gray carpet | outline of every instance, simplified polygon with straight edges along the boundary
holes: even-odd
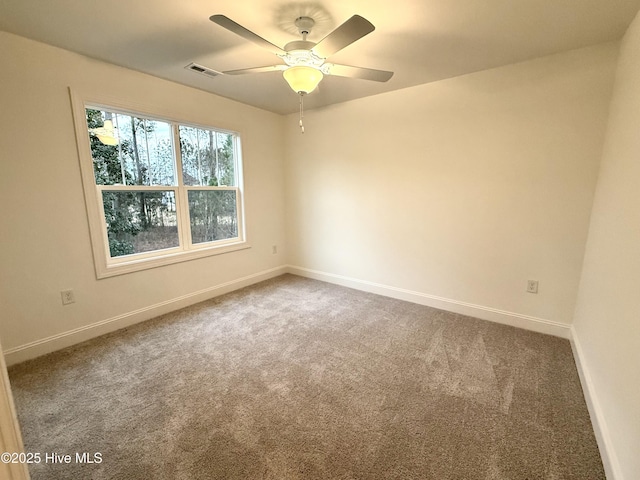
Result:
[[[102,464],[41,464],[31,466],[32,479],[432,479],[436,480],[605,479],[601,461],[568,341],[290,275],[286,275],[11,368],[10,375],[27,452],[102,453]]]

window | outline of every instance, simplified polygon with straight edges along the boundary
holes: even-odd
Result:
[[[247,247],[243,234],[240,147],[239,135],[230,131],[187,124],[113,107],[82,102],[83,122],[76,121],[77,135],[97,272],[99,278],[209,255],[222,253]],[[74,105],[74,113],[79,116],[80,106]]]

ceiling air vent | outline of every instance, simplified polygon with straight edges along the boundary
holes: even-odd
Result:
[[[186,69],[191,70],[198,73],[212,77],[216,77],[217,76],[222,75],[222,73],[214,70],[195,63],[191,63],[185,67]]]

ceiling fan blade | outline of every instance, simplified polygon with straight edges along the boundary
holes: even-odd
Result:
[[[280,65],[267,66],[250,68],[233,70],[221,72],[226,75],[239,75],[243,74],[264,73],[272,72],[277,71],[282,71],[286,70],[289,66],[282,64],[278,64]]]
[[[368,34],[375,30],[375,27],[366,19],[358,15],[354,15],[324,38],[313,47],[313,51],[322,58],[326,58],[358,40]]]
[[[328,66],[328,74],[330,75],[370,80],[380,82],[386,82],[393,76],[394,72],[358,67],[335,64],[326,64],[323,66]]]
[[[236,34],[262,47],[275,54],[283,54],[284,52],[281,48],[264,39],[251,31],[225,16],[223,15],[217,14],[210,17],[211,21]]]

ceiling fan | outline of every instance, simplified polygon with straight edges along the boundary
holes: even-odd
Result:
[[[331,75],[370,80],[380,82],[386,82],[393,76],[393,72],[331,63],[326,62],[327,58],[368,34],[376,28],[368,20],[358,15],[353,16],[338,27],[317,43],[308,41],[307,37],[315,23],[314,19],[306,16],[298,17],[294,22],[303,39],[289,42],[282,48],[266,40],[222,14],[210,16],[211,21],[236,34],[270,51],[282,59],[285,63],[273,65],[221,72],[228,75],[250,74],[277,71],[282,71],[285,79],[293,90],[302,96],[311,92],[316,88],[325,75]]]

